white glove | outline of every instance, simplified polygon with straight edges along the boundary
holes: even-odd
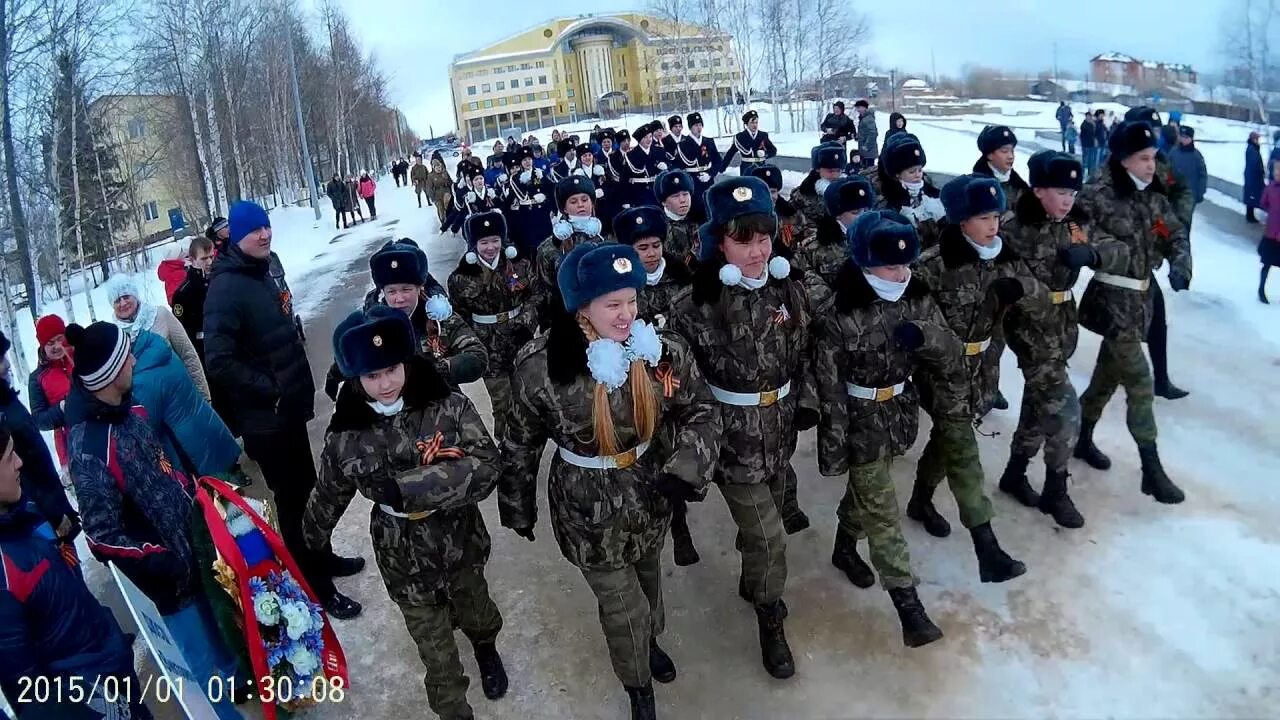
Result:
[[[539,193],[534,194],[533,199],[536,203],[543,203],[546,199],[545,194],[539,192]]]
[[[498,182],[507,182],[509,178],[507,174],[503,173],[498,176],[497,179]]]
[[[766,152],[764,149],[760,149],[756,151],[756,153],[757,157],[761,158],[765,158],[766,156]]]
[[[473,191],[469,191],[466,196],[466,200],[470,203],[474,203],[477,199],[476,195]]]
[[[703,172],[698,174],[697,179],[701,182],[709,182],[711,178],[708,172]]]
[[[532,171],[526,170],[521,173],[519,177],[521,183],[530,183],[532,176]]]
[[[922,215],[921,219],[926,219],[939,220],[946,217],[946,213],[945,208],[940,199],[930,196],[925,196],[922,201],[918,209]]]
[[[592,174],[596,176],[604,176],[604,168],[598,165],[594,165],[592,170]]]
[[[663,162],[658,162],[657,165],[658,169],[662,171],[667,171],[668,167],[667,163]]]
[[[595,197],[598,198],[603,198],[604,196],[604,190],[601,188],[596,188],[595,193]]]
[[[487,187],[486,192],[487,197],[492,198],[496,197],[495,196],[495,192],[493,188],[488,188]]]

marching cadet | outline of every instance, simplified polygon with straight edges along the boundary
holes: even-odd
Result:
[[[612,128],[605,128],[598,136],[600,152],[594,160],[595,164],[602,168],[602,176],[596,182],[597,187],[603,190],[603,195],[598,197],[597,214],[603,224],[602,235],[607,237],[612,235],[611,224],[612,218],[621,208],[619,178],[617,170],[618,160],[618,152],[616,144],[616,134]]]
[[[722,162],[721,156],[713,140],[702,136],[704,125],[702,116],[697,111],[686,115],[686,123],[690,133],[681,139],[677,147],[676,161],[695,178],[696,186],[693,196],[693,206],[700,216],[706,215],[703,200],[706,190],[714,181],[716,176],[721,172]]]
[[[533,262],[533,284],[539,328],[548,329],[562,302],[558,295],[558,269],[564,256],[579,243],[591,241],[602,241],[602,224],[600,219],[594,216],[595,200],[595,188],[592,182],[581,176],[572,176],[555,185],[555,194],[560,213],[552,225],[551,233],[538,247]]]
[[[1017,137],[1009,127],[1001,125],[987,125],[979,134],[976,142],[982,156],[974,163],[972,174],[995,178],[1000,184],[1010,208],[1016,208],[1021,195],[1030,187],[1014,168],[1016,156]]]
[[[546,204],[547,197],[544,191],[549,184],[543,171],[534,166],[534,150],[528,146],[521,146],[518,151],[519,167],[513,169],[506,185],[514,244],[522,255],[532,255],[539,245],[551,232],[550,211]]]
[[[455,234],[460,231],[467,217],[473,214],[500,209],[501,201],[495,189],[486,185],[485,179],[482,171],[472,164],[460,164],[460,177],[457,185],[453,207],[447,222],[448,229]]]
[[[931,621],[919,599],[907,544],[900,525],[899,506],[890,472],[894,458],[906,455],[918,433],[920,399],[913,379],[927,370],[941,377],[961,377],[961,344],[946,324],[925,283],[909,267],[921,253],[918,234],[907,217],[889,209],[863,212],[847,230],[849,261],[840,269],[830,310],[820,315],[821,329],[815,344],[815,372],[822,413],[817,435],[819,471],[824,476],[848,475],[848,486],[838,508],[833,562],[859,587],[870,587],[875,579],[856,551],[858,536],[867,536],[871,561],[898,614],[905,647],[919,647],[943,638],[941,630]],[[965,405],[958,389],[944,386],[940,398],[958,407]]]
[[[536,488],[541,455],[548,438],[557,444],[547,483],[553,533],[565,558],[580,570],[597,598],[601,623],[614,671],[630,697],[633,718],[656,719],[652,680],[674,681],[677,668],[656,641],[665,625],[661,584],[661,552],[670,517],[670,501],[699,500],[716,464],[721,427],[714,403],[685,340],[636,318],[637,294],[645,285],[645,272],[636,251],[625,244],[584,242],[570,251],[559,271],[559,295],[565,301],[548,332],[526,345],[518,355],[513,383],[514,405],[501,448],[508,465],[498,491],[501,523],[532,542],[536,520]],[[672,428],[671,436],[650,447],[662,428]]]
[[[429,287],[426,282],[429,276],[426,254],[416,246],[403,242],[388,242],[370,257],[369,266],[375,288],[366,299],[365,311],[380,303],[402,312],[410,319],[418,346],[418,353],[433,363],[441,376],[455,388],[480,379],[488,367],[488,353],[478,337],[454,311],[442,287],[431,278]],[[325,392],[332,399],[337,399],[343,376],[335,359],[326,377]]]
[[[575,167],[563,177],[556,181],[557,183],[565,177],[576,175],[589,179],[596,188],[594,195],[599,206],[599,201],[604,197],[603,185],[605,181],[606,173],[605,167],[598,160],[588,144],[581,144],[575,148],[574,154],[577,163]]]
[[[1083,185],[1084,167],[1073,155],[1054,151],[1040,151],[1028,160],[1030,193],[1023,193],[1003,228],[1002,238],[1022,258],[1039,283],[1048,289],[1052,310],[1041,323],[1016,304],[1008,310],[1004,324],[1009,345],[1017,357],[1024,377],[1023,400],[1007,466],[999,485],[1013,489],[1013,496],[1031,502],[1065,528],[1081,528],[1085,522],[1067,492],[1068,462],[1080,422],[1080,402],[1067,374],[1067,362],[1076,348],[1078,335],[1076,306],[1072,290],[1083,266],[1122,273],[1128,260],[1115,241],[1098,231],[1075,200]],[[1030,461],[1044,445],[1045,481],[1038,498],[1027,482],[1026,471]],[[1048,359],[1035,349],[1056,344],[1060,351]]]
[[[932,505],[932,495],[945,476],[948,481],[964,526],[970,530],[982,582],[1003,582],[1022,575],[1027,568],[1000,548],[991,525],[993,507],[983,488],[984,480],[973,423],[990,409],[998,383],[999,355],[990,340],[1006,308],[1018,302],[1039,321],[1043,321],[1047,299],[1027,268],[998,235],[1000,217],[1007,209],[1003,193],[995,179],[966,174],[949,182],[941,191],[948,219],[938,246],[923,252],[915,266],[915,273],[931,290],[946,324],[964,346],[956,358],[960,373],[939,374],[926,372],[914,378],[921,389],[922,405],[933,421],[929,439],[918,461],[916,481],[906,515],[922,523],[932,536],[946,537],[951,527]],[[1036,349],[1038,358],[1052,358],[1057,351],[1056,341]],[[955,394],[961,399],[957,403],[947,396]]]
[[[655,146],[653,136],[653,122],[637,127],[632,136],[637,144],[620,156],[619,177],[624,186],[622,193],[623,208],[657,204],[653,191],[653,183],[659,173],[668,169],[665,153],[660,146]]]
[[[803,215],[802,245],[816,231],[819,220],[827,216],[823,195],[828,186],[845,175],[845,152],[841,144],[834,142],[828,142],[811,148],[811,170],[801,183],[792,190],[789,200]],[[839,244],[844,244],[842,239]]]
[[[760,163],[748,168],[745,174],[763,180],[769,190],[779,222],[779,230],[774,246],[774,253],[787,259],[797,267],[804,269],[803,259],[797,253],[801,240],[801,228],[806,220],[804,214],[785,197],[781,195],[782,183],[782,176],[780,168],[768,163]],[[809,276],[805,273],[806,282]]]
[[[669,133],[662,138],[662,146],[667,155],[669,160],[673,160],[677,163],[676,167],[687,170],[688,166],[686,162],[676,160],[677,149],[683,138],[683,120],[681,116],[677,114],[669,117],[667,123]]]
[[[464,233],[467,243],[467,251],[449,278],[449,290],[457,311],[469,324],[487,350],[489,362],[483,380],[491,399],[495,435],[501,438],[511,408],[511,380],[515,357],[520,348],[533,337],[537,329],[537,319],[534,306],[533,281],[530,261],[517,256],[517,249],[508,243],[507,223],[501,213],[489,212],[469,217]]]
[[[947,215],[940,198],[940,192],[923,169],[928,159],[921,144],[915,135],[903,132],[892,135],[887,138],[871,178],[881,208],[894,210],[909,218],[918,231],[923,250],[936,245],[940,229],[939,224]]]
[[[655,191],[666,218],[666,233],[664,245],[664,251],[678,258],[685,264],[690,264],[695,255],[693,247],[696,243],[699,217],[693,213],[693,199],[692,194],[696,186],[692,177],[684,170],[668,170],[660,174],[655,181]]]
[[[814,225],[814,231],[803,238],[797,253],[809,274],[817,275],[828,291],[834,290],[838,275],[848,260],[847,231],[859,214],[874,207],[876,200],[874,189],[869,180],[858,173],[831,181],[825,188],[822,197],[823,212]],[[815,308],[825,306],[813,297]]]
[[[578,158],[575,146],[567,139],[558,141],[555,155],[557,162],[552,165],[549,175],[550,183],[556,183],[578,170]]]
[[[1164,192],[1164,178],[1157,175],[1155,133],[1146,123],[1124,122],[1114,129],[1109,141],[1110,157],[1097,182],[1087,185],[1079,200],[1083,210],[1097,221],[1099,230],[1111,235],[1128,249],[1127,267],[1121,272],[1096,272],[1091,279],[1079,306],[1079,324],[1103,337],[1091,382],[1081,396],[1081,428],[1074,454],[1096,469],[1108,470],[1111,460],[1093,444],[1093,429],[1117,386],[1124,385],[1127,397],[1127,426],[1138,447],[1142,468],[1142,492],[1163,503],[1181,503],[1185,494],[1168,478],[1162,466],[1156,446],[1157,429],[1152,407],[1153,393],[1152,375],[1141,348],[1152,313],[1152,270],[1166,259],[1170,263],[1169,284],[1176,292],[1188,289],[1191,280],[1192,260],[1186,229]]]
[[[431,710],[445,720],[465,720],[475,717],[465,695],[468,685],[453,637],[458,626],[472,643],[484,695],[493,701],[505,695],[509,681],[495,642],[504,622],[485,581],[484,568],[490,554],[490,540],[478,503],[488,497],[497,485],[501,469],[500,456],[476,410],[466,396],[450,387],[431,362],[417,354],[415,333],[405,315],[381,306],[354,313],[336,327],[333,340],[335,355],[346,378],[326,433],[318,481],[308,501],[302,525],[307,544],[317,550],[329,548],[332,532],[357,491],[374,502],[369,524],[377,564],[388,592],[401,611],[426,670],[424,682]]]
[[[742,562],[739,592],[756,607],[763,666],[775,678],[792,677],[796,667],[783,630],[787,609],[782,599],[787,577],[783,515],[787,514],[785,494],[796,433],[815,425],[818,412],[811,379],[808,297],[798,275],[783,257],[771,257],[777,221],[768,187],[757,177],[735,177],[713,184],[706,195],[709,220],[700,229],[699,255],[691,290],[678,298],[669,322],[690,342],[711,391],[719,403],[724,432],[715,480],[738,527]]]
[[[750,110],[744,114],[742,119],[745,128],[735,135],[733,144],[725,155],[719,169],[721,173],[727,170],[735,154],[740,155],[742,166],[749,167],[754,164],[762,163],[777,155],[777,148],[770,140],[767,132],[758,130],[759,119],[757,110]],[[740,167],[740,175],[744,174],[744,170]]]

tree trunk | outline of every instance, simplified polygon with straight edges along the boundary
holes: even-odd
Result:
[[[216,214],[225,216],[227,209],[227,196],[225,188],[225,174],[213,92],[213,84],[205,73],[205,95],[206,116],[209,133],[209,156],[215,196]]]
[[[78,164],[77,119],[77,103],[74,72],[68,78],[70,98],[70,153],[73,205],[73,213],[72,223],[76,241],[81,280],[84,287],[89,311],[90,322],[97,322],[96,309],[92,292],[93,284],[91,275],[86,265],[83,236],[83,218]],[[106,261],[103,257],[104,267]]]
[[[112,209],[106,191],[105,183],[102,172],[99,154],[95,144],[94,155],[95,163],[100,191],[102,195],[103,206],[106,218],[107,232],[112,256],[116,258],[120,257],[119,249],[114,234],[114,226],[112,216]]]
[[[59,145],[59,136],[56,106],[51,117],[53,130],[51,144],[50,178],[53,190],[55,246],[59,292],[63,299],[67,322],[75,322],[74,308],[72,303],[69,276],[69,265],[66,260],[63,244],[64,239],[61,194],[58,169]]]
[[[3,303],[3,324],[6,335],[11,340],[14,351],[10,357],[11,366],[16,368],[16,379],[19,385],[26,379],[29,371],[27,360],[23,348],[21,335],[18,330],[15,308],[10,300],[12,296],[7,265],[4,252],[0,252],[0,290],[7,300]]]
[[[238,196],[242,198],[249,197],[246,174],[243,159],[236,111],[229,85],[228,73],[220,34],[214,36],[217,44],[217,60],[221,83],[227,106],[227,119],[230,132],[230,141],[232,152],[232,157],[236,175]]]
[[[0,142],[3,146],[5,182],[9,201],[10,223],[22,264],[23,280],[27,296],[28,308],[33,320],[40,316],[40,296],[35,273],[26,216],[21,200],[14,139],[13,135],[9,60],[10,56],[7,0],[0,0]],[[10,298],[6,296],[6,306]]]

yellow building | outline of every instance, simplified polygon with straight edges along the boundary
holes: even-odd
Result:
[[[584,118],[607,117],[624,111],[669,114],[731,101],[742,86],[742,72],[730,37],[694,25],[669,22],[645,13],[586,14],[549,20],[484,48],[455,57],[449,73],[457,128],[472,142]]]

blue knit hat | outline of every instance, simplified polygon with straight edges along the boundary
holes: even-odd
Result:
[[[1078,191],[1082,189],[1084,172],[1081,162],[1070,154],[1052,150],[1043,150],[1032,155],[1028,160],[1028,182],[1032,188],[1063,188]]]
[[[843,146],[835,142],[826,142],[811,148],[811,166],[812,170],[827,169],[843,170],[846,164]]]
[[[265,209],[251,201],[241,200],[234,203],[229,210],[228,222],[229,228],[229,242],[238,243],[250,233],[260,228],[271,227],[270,219]]]
[[[1007,126],[1001,125],[988,125],[983,128],[978,137],[977,144],[980,151],[984,156],[1006,145],[1017,146],[1017,138],[1013,131]]]
[[[1108,140],[1108,147],[1115,159],[1122,160],[1145,149],[1157,147],[1157,141],[1155,132],[1149,124],[1139,121],[1126,121],[1117,124],[1112,130]]]
[[[716,240],[708,241],[731,221],[739,217],[754,214],[764,214],[776,219],[775,207],[767,185],[759,178],[750,176],[729,178],[711,185],[705,193],[705,204],[709,220],[700,227],[699,260],[708,261],[714,257],[719,246]]]
[[[347,378],[353,378],[387,368],[406,361],[416,353],[415,335],[407,315],[401,311],[379,304],[367,310],[353,312],[335,328],[332,341],[335,360],[342,375]]]
[[[654,184],[657,198],[659,202],[663,202],[672,195],[681,192],[693,192],[695,186],[691,175],[686,171],[679,169],[675,169],[662,172],[657,176]]]
[[[880,157],[880,162],[883,169],[890,177],[895,177],[900,173],[912,167],[926,165],[927,158],[922,145],[917,137],[910,133],[903,132],[892,134],[886,142]]]
[[[399,284],[422,285],[427,272],[424,261],[426,255],[417,247],[395,242],[389,242],[369,257],[369,264],[374,287],[382,288],[390,284]]]
[[[860,174],[854,174],[837,179],[829,184],[823,194],[823,201],[829,215],[835,217],[845,212],[857,210],[864,210],[874,206],[876,199],[875,191],[870,181]]]
[[[764,181],[767,187],[771,190],[781,190],[783,185],[781,170],[774,165],[767,163],[754,163],[745,169],[745,175],[758,178]]]
[[[639,256],[631,246],[617,243],[584,242],[576,245],[562,261],[557,275],[559,289],[567,310],[573,312],[600,296],[625,288],[642,289],[646,282],[646,274]]]
[[[920,241],[916,229],[904,215],[892,210],[871,210],[860,214],[845,233],[851,262],[862,269],[891,265],[907,265],[915,261],[920,253]]]
[[[959,176],[944,185],[941,191],[941,202],[946,210],[947,220],[952,223],[958,223],[983,213],[994,212],[1003,213],[1007,207],[1006,198],[999,182],[991,177],[972,174]]]
[[[664,240],[667,232],[667,222],[663,212],[660,208],[652,206],[636,206],[620,212],[615,218],[612,225],[617,242],[626,245],[632,245],[641,238],[654,237]]]

